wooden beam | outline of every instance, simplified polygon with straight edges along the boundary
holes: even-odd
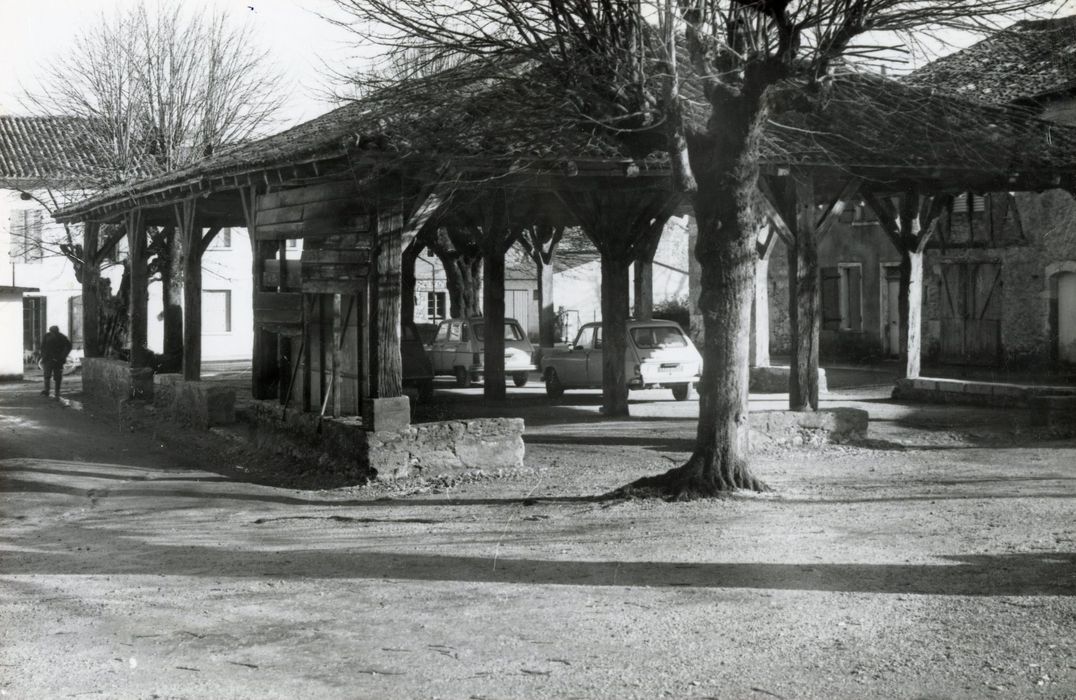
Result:
[[[773,184],[768,176],[760,176],[758,180],[758,188],[762,196],[758,198],[764,210],[764,215],[768,217],[778,236],[789,246],[793,245],[795,222],[794,213],[790,211],[787,204],[782,197],[778,196]]]
[[[866,206],[872,210],[884,232],[898,251],[905,247],[901,238],[901,231],[897,213],[891,202],[887,199],[878,197],[874,192],[868,190],[862,193]]]
[[[852,177],[845,183],[840,192],[829,205],[818,221],[816,229],[819,242],[825,239],[832,227],[846,207],[848,201],[856,195],[862,184],[862,180],[857,177]]]
[[[136,208],[128,212],[125,216],[126,233],[128,242],[129,258],[129,319],[130,363],[132,367],[148,367],[151,361],[148,350],[148,276],[146,248],[147,244],[141,209]]]
[[[374,263],[369,280],[370,306],[371,320],[369,330],[372,336],[370,340],[370,388],[373,398],[390,398],[403,396],[402,378],[401,337],[401,270],[403,218],[399,210],[378,211],[372,225],[375,237]]]

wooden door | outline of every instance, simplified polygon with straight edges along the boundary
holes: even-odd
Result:
[[[1072,363],[1076,363],[1076,272],[1067,272],[1058,276],[1057,284],[1058,332],[1058,356],[1061,361]]]
[[[940,281],[940,316],[941,350],[940,358],[943,362],[976,365],[996,365],[1000,363],[1001,339],[1002,267],[996,262],[942,263]]]
[[[899,299],[900,291],[899,268],[894,266],[885,266],[883,284],[885,284],[885,294],[883,308],[883,350],[887,356],[896,357],[900,352],[900,330]]]

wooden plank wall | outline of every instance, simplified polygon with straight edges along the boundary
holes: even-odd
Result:
[[[283,240],[291,238],[304,238],[368,231],[370,226],[369,218],[364,211],[365,206],[351,181],[344,181],[278,191],[259,196],[257,201],[256,236],[258,240]]]

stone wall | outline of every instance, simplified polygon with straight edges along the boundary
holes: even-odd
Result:
[[[1076,387],[1064,386],[1028,385],[928,378],[898,379],[892,394],[894,399],[916,402],[958,404],[1003,407],[1026,407],[1034,397],[1049,396],[1069,396],[1076,397]]]
[[[522,468],[524,455],[523,420],[516,418],[478,419],[415,424],[397,431],[367,432],[358,418],[324,418],[319,422],[317,414],[289,412],[283,420],[281,406],[275,402],[253,401],[238,412],[238,419],[250,427],[255,446],[312,463],[320,470],[358,477],[368,475],[382,480],[414,476],[434,476],[472,471]]]
[[[866,438],[869,424],[869,416],[866,410],[842,407],[808,412],[778,411],[751,412],[750,417],[750,438],[752,447],[771,445],[816,446],[828,443],[839,443]]]
[[[231,424],[235,422],[235,389],[198,381],[184,381],[181,374],[159,374],[154,377],[154,385],[153,401],[159,415],[178,424],[203,429],[211,427]]]
[[[113,408],[118,408],[121,403],[131,398],[132,388],[132,378],[129,363],[120,360],[101,358],[84,358],[82,362],[83,394],[88,401]]]

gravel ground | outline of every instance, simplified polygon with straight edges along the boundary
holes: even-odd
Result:
[[[120,433],[110,418],[47,401],[28,383],[0,387],[0,692],[4,697],[231,698],[1076,698],[1076,440],[1029,429],[1019,412],[894,405],[884,387],[853,387],[833,393],[828,403],[865,407],[872,415],[871,439],[860,444],[764,451],[752,463],[775,492],[688,503],[602,500],[596,497],[638,477],[663,471],[687,455],[694,429],[695,402],[675,403],[659,392],[634,395],[631,420],[605,421],[597,413],[597,395],[584,394],[553,411],[535,391],[514,392],[509,406],[485,407],[475,395],[446,390],[430,411],[521,411],[527,418],[527,469],[508,473],[370,487],[281,479],[284,464],[257,459],[218,436],[168,432]],[[757,397],[752,408],[779,408],[783,397]]]

